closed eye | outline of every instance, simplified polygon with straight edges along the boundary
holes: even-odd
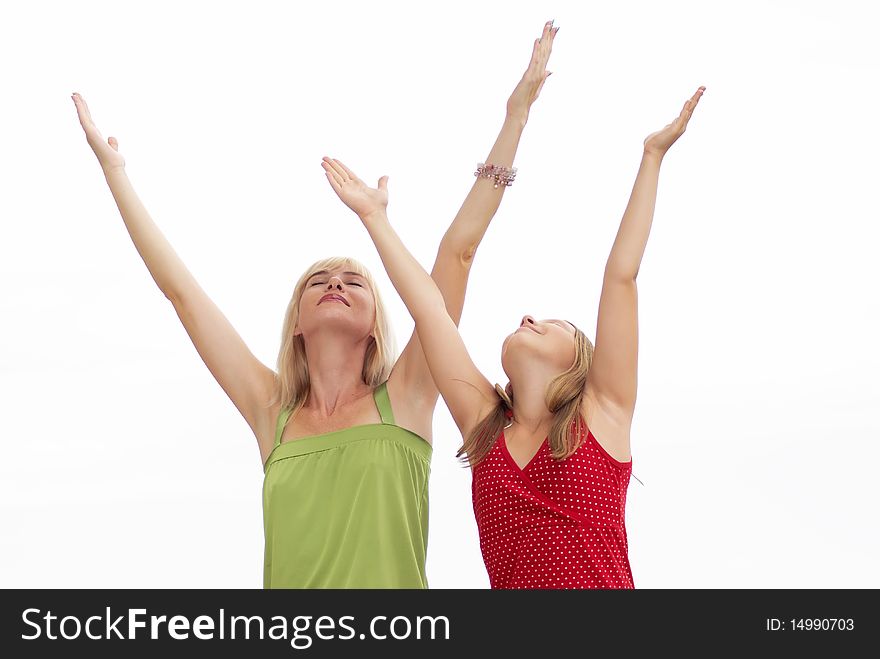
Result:
[[[354,286],[363,287],[363,285],[357,282],[349,282],[348,285]]]

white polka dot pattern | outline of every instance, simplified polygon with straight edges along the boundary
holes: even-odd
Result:
[[[473,469],[472,494],[482,553],[492,588],[564,589],[569,588],[595,588],[602,589],[635,588],[628,558],[628,546],[625,525],[625,504],[632,463],[617,461],[600,446],[591,432],[570,457],[562,461],[553,460],[546,438],[533,460],[521,470],[507,450],[503,430],[489,454]]]

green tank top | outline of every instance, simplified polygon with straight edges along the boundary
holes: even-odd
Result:
[[[281,433],[291,410],[283,409],[278,416],[273,449],[265,463],[263,490],[264,536],[264,588],[428,588],[425,574],[428,522],[428,485],[432,447],[425,439],[395,424],[385,382],[372,392],[382,421],[281,443]]]

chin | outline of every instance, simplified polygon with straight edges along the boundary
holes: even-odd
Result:
[[[503,357],[509,349],[511,343],[516,335],[515,332],[506,337],[502,343],[501,350],[501,354]],[[514,340],[514,344],[516,343]]]
[[[502,347],[501,358],[503,371],[507,372],[507,365],[521,360],[525,354],[531,352],[527,346],[513,333],[505,341]]]
[[[558,355],[548,350],[549,346],[538,341],[531,340],[528,336],[528,332],[520,332],[511,337],[502,353],[505,360],[519,363],[536,361],[542,363],[550,362],[553,363],[558,360]]]
[[[359,319],[355,318],[348,314],[330,311],[330,313],[323,313],[317,314],[307,326],[303,328],[304,333],[313,334],[323,333],[328,331],[335,332],[341,332],[347,334],[369,334],[373,328],[366,325]]]

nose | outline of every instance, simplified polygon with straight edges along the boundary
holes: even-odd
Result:
[[[343,283],[340,277],[336,276],[331,276],[329,279],[327,284],[328,290],[332,289],[343,290]]]
[[[522,319],[520,326],[522,326],[526,324],[527,323],[534,325],[535,323],[535,319],[529,315],[525,315]]]

